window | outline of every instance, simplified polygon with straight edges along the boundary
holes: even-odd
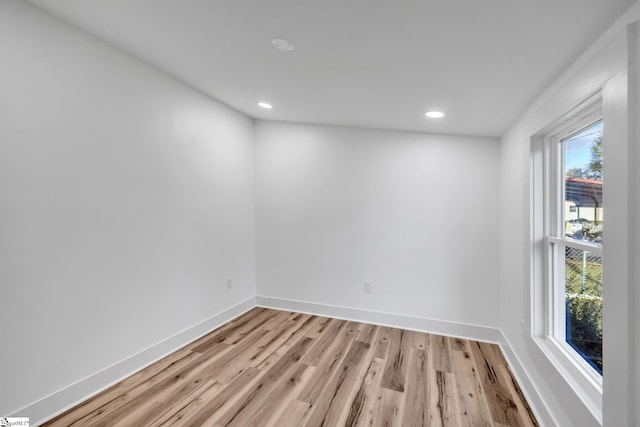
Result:
[[[562,132],[550,138],[549,145],[550,194],[548,199],[551,214],[547,231],[549,286],[551,290],[552,314],[551,318],[552,324],[551,332],[557,340],[564,342],[598,373],[602,375],[602,286],[603,184],[602,167],[603,123],[599,120],[574,131]],[[575,206],[575,213],[570,207]]]
[[[532,138],[531,152],[531,331],[535,342],[574,389],[583,397],[590,408],[601,412],[603,363],[602,356],[603,321],[603,237],[604,220],[602,164],[603,160],[604,128],[601,111],[601,98],[598,94],[553,126],[547,128]]]

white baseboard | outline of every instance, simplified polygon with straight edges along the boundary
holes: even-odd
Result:
[[[104,369],[62,389],[32,403],[14,412],[13,416],[30,416],[30,425],[37,426],[62,413],[103,390],[119,382],[133,374],[199,338],[256,306],[255,296],[250,298],[162,341]]]
[[[558,426],[559,424],[555,419],[553,415],[548,409],[548,405],[546,405],[542,399],[542,395],[532,381],[530,376],[513,349],[504,333],[500,331],[501,336],[500,345],[502,352],[528,403],[535,415],[541,427],[550,426]]]
[[[453,337],[499,344],[502,340],[502,334],[499,329],[490,327],[431,319],[394,313],[381,312],[350,307],[339,306],[263,296],[256,296],[257,306],[305,313],[374,324],[431,333]]]
[[[535,386],[504,335],[500,329],[477,325],[445,321],[363,309],[262,296],[256,296],[246,300],[144,350],[62,389],[32,403],[14,412],[11,416],[23,416],[28,413],[31,426],[37,426],[69,409],[197,339],[256,306],[305,313],[406,329],[499,344],[512,370],[541,426],[557,426],[552,416],[547,410]]]

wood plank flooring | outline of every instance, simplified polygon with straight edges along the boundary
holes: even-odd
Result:
[[[49,426],[396,426],[534,426],[538,424],[497,345],[279,310],[255,308],[196,341],[106,390],[45,424]]]

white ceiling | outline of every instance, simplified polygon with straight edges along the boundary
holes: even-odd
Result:
[[[215,98],[251,116],[275,120],[500,137],[534,99],[633,4],[636,0],[93,0],[30,0],[33,4],[120,47]],[[293,41],[297,49],[290,54],[277,50],[270,44],[273,37],[283,37]],[[438,121],[425,119],[423,113],[431,108],[446,111],[447,117]],[[274,108],[267,112],[255,104],[262,99],[271,102]]]

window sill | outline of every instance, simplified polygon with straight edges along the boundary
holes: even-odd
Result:
[[[562,343],[552,337],[533,337],[533,340],[558,371],[567,383],[580,399],[585,406],[599,423],[602,424],[602,378],[589,366],[576,358],[572,353],[568,345]]]

